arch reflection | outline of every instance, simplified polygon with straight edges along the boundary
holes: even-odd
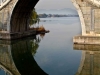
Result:
[[[80,65],[78,70],[76,74],[77,75],[99,75],[100,73],[100,45],[92,45],[86,44],[88,45],[84,44],[86,45],[82,44],[74,44],[73,47],[75,50],[82,50],[82,55]]]
[[[4,70],[5,72],[5,74],[10,75],[49,75],[43,71],[38,65],[33,56],[34,56],[39,46],[39,44],[41,40],[42,39],[38,36],[34,36],[34,37],[27,38],[25,39],[10,41],[6,41],[0,40],[0,68]]]

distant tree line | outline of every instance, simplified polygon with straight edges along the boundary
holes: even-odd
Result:
[[[41,18],[54,17],[80,17],[77,15],[72,15],[74,14],[70,15],[72,14],[65,15],[59,14],[47,14],[43,13],[45,14],[38,14],[38,17]]]

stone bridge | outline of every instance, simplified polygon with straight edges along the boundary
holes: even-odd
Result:
[[[23,37],[31,35],[37,33],[33,30],[30,30],[29,23],[30,25],[30,19],[31,13],[35,6],[39,0],[23,0],[25,1],[21,0],[0,0],[0,39],[14,39]],[[96,37],[100,37],[100,0],[71,0],[74,5],[76,8],[77,12],[78,12],[81,23],[82,31],[82,35],[74,37],[73,39],[74,43],[84,43],[84,41],[86,39],[92,38],[93,37],[88,37],[89,36],[93,36],[94,39]],[[87,38],[82,37],[84,38],[83,39],[79,36],[86,36]],[[85,42],[86,43],[90,43],[89,39],[88,42]],[[83,41],[80,41],[80,39],[83,40]]]
[[[34,8],[34,7],[38,1],[39,0],[23,0],[25,1],[21,0],[0,0],[0,39],[12,39],[19,38],[30,35],[35,34],[35,31],[34,30],[30,30],[29,25],[30,21],[31,13]]]
[[[76,36],[73,38],[73,42],[75,43],[82,44],[100,44],[100,38],[99,40],[100,36],[100,0],[72,0],[73,3],[77,9],[80,19],[81,23],[82,31],[82,35]]]

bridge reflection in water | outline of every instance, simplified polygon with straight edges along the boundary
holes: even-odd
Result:
[[[99,75],[100,73],[100,45],[90,45],[86,44],[88,45],[84,44],[86,45],[80,44],[74,44],[73,47],[75,50],[82,50],[82,55],[80,65],[77,73],[75,74],[78,75]]]
[[[0,68],[4,70],[6,74],[7,75],[47,75],[47,73],[46,73],[39,67],[34,58],[35,57],[33,57],[36,52],[36,51],[39,46],[40,38],[38,37],[39,38],[35,37],[31,37],[33,38],[29,38],[20,40],[9,41],[5,41],[1,40],[0,43]]]

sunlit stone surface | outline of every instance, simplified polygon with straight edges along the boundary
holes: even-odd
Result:
[[[72,0],[73,3],[77,9],[80,19],[81,23],[82,31],[82,36],[78,36],[74,37],[73,42],[75,43],[88,44],[100,44],[100,40],[95,40],[98,39],[100,36],[100,7],[99,9],[100,5],[100,0]],[[91,39],[93,40],[90,40]],[[94,43],[93,42],[94,40]]]

